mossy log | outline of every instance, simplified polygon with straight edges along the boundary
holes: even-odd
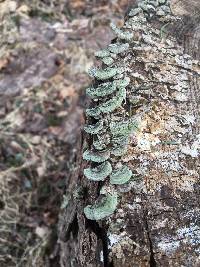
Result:
[[[200,0],[182,1],[171,0],[169,6],[165,0],[154,1],[148,0],[133,4],[127,13],[124,26],[120,29],[112,25],[117,37],[116,43],[129,43],[128,50],[124,51],[115,58],[114,67],[125,66],[125,74],[131,79],[126,89],[126,100],[122,106],[117,108],[114,115],[106,115],[113,120],[120,117],[124,119],[138,117],[140,121],[137,131],[130,136],[127,153],[119,158],[108,159],[116,166],[128,166],[133,173],[133,177],[125,184],[115,185],[114,189],[118,196],[118,205],[114,212],[111,216],[99,221],[87,219],[84,213],[84,208],[88,205],[94,205],[98,200],[101,204],[101,194],[102,182],[91,181],[83,175],[84,169],[90,167],[90,163],[82,158],[83,151],[88,144],[92,144],[94,136],[81,133],[82,139],[77,145],[76,167],[71,171],[67,185],[67,192],[68,202],[60,214],[58,247],[57,251],[61,267],[145,267],[162,267],[187,266],[196,267],[200,266],[200,211],[199,195],[200,191],[199,177],[200,171],[200,67]],[[114,72],[110,74],[106,72],[107,79],[113,79]],[[107,182],[103,182],[106,187],[109,183],[109,177]]]

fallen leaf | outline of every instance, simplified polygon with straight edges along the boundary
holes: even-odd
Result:
[[[37,136],[37,135],[33,137],[31,141],[32,144],[37,145],[41,142],[41,136]]]
[[[7,58],[4,58],[0,59],[0,70],[4,68],[5,68],[8,63],[8,59]]]
[[[66,99],[68,97],[72,97],[76,95],[75,89],[73,85],[69,85],[69,86],[62,88],[60,92],[60,95],[62,99]]]
[[[35,232],[37,236],[43,239],[48,235],[50,231],[48,227],[44,227],[46,226],[41,227],[37,226],[39,227],[36,227]]]

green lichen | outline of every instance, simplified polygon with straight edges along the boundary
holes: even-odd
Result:
[[[105,161],[109,159],[110,155],[109,151],[105,151],[101,152],[93,151],[86,150],[83,154],[83,159],[89,161],[100,163]]]
[[[90,97],[95,99],[96,98],[102,97],[112,94],[117,89],[116,84],[111,82],[106,82],[108,83],[103,83],[103,84],[98,86],[97,88],[91,87],[87,88],[86,90],[86,94],[90,96]]]
[[[111,28],[117,36],[118,38],[123,40],[130,41],[133,37],[133,33],[128,31],[124,32],[114,24],[112,22],[110,25]]]
[[[98,181],[102,181],[111,174],[112,170],[112,168],[111,164],[107,161],[105,162],[104,162],[98,166],[94,168],[90,168],[84,169],[84,174],[89,180]]]
[[[129,44],[127,43],[121,44],[117,43],[115,44],[110,44],[108,47],[109,51],[115,54],[119,54],[124,52],[129,48]]]
[[[95,56],[100,58],[109,57],[110,55],[110,54],[109,50],[105,49],[102,49],[102,50],[95,52]]]
[[[84,208],[84,212],[86,217],[91,220],[101,220],[106,218],[113,214],[117,207],[118,201],[117,193],[115,192],[113,193],[107,193],[100,201],[100,202],[93,205],[89,205]]]
[[[132,176],[132,172],[127,166],[123,166],[119,168],[115,170],[114,170],[110,176],[110,182],[111,184],[120,185],[124,184],[130,180]]]
[[[92,77],[96,78],[98,80],[105,80],[109,79],[113,77],[121,72],[121,69],[117,68],[118,67],[112,68],[108,67],[104,69],[95,69],[97,68],[90,69],[89,74]]]
[[[104,122],[100,121],[98,122],[94,125],[88,125],[84,127],[85,132],[89,133],[90,134],[98,134],[101,130],[102,132],[103,127],[103,123]]]

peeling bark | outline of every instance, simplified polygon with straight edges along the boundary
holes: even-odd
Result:
[[[158,266],[199,266],[200,243],[199,208],[199,181],[200,117],[199,95],[200,75],[200,19],[199,15],[200,5],[198,1],[192,1],[189,6],[186,1],[171,1],[172,12],[180,17],[176,21],[166,24],[154,19],[149,22],[145,30],[152,29],[152,33],[145,32],[145,41],[140,48],[132,50],[132,54],[127,55],[123,60],[128,62],[131,69],[131,84],[128,91],[127,104],[132,115],[137,114],[141,115],[140,131],[134,135],[128,153],[123,159],[134,170],[135,177],[127,186],[119,186],[117,190],[121,196],[119,207],[113,216],[104,221],[98,222],[88,220],[84,217],[83,208],[88,202],[93,203],[99,191],[98,183],[89,183],[83,176],[83,169],[86,163],[81,158],[85,137],[77,145],[75,167],[69,175],[66,196],[68,200],[60,215],[58,249],[61,266],[87,266],[91,267],[110,266],[136,267],[143,266],[153,267]],[[142,36],[138,32],[138,39]],[[138,142],[135,147],[135,138]]]

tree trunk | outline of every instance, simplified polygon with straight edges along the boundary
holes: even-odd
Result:
[[[133,40],[128,51],[116,60],[126,63],[129,70],[130,83],[128,87],[125,108],[129,116],[140,118],[139,130],[132,134],[127,154],[120,160],[133,170],[133,178],[126,185],[116,186],[120,198],[117,210],[111,217],[98,221],[87,220],[83,212],[83,207],[96,201],[99,190],[99,183],[89,182],[83,175],[83,170],[87,163],[82,160],[82,153],[88,138],[84,135],[79,140],[75,153],[72,158],[73,166],[67,182],[67,191],[60,216],[59,227],[58,253],[62,267],[80,267],[121,266],[125,267],[154,266],[191,266],[195,267],[200,266],[199,256],[200,252],[199,199],[199,180],[200,164],[199,160],[200,138],[200,66],[199,62],[200,54],[200,4],[198,0],[188,1],[174,1],[170,3],[173,16],[169,18],[154,14],[150,17],[151,10],[147,9],[145,14],[147,21],[143,24],[136,25],[136,18],[139,22],[140,13],[130,18],[127,14],[126,23],[122,30],[131,30],[134,34]],[[135,19],[131,29],[127,26],[131,19]]]

